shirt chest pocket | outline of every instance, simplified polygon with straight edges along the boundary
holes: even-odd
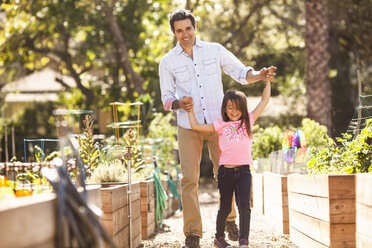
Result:
[[[186,82],[190,80],[191,78],[190,71],[189,73],[188,66],[186,65],[182,65],[184,66],[180,66],[173,69],[174,74],[177,80],[177,81],[182,82]]]
[[[216,74],[217,70],[217,62],[216,58],[210,58],[212,59],[208,59],[202,60],[203,67],[205,72],[207,75],[211,75]]]

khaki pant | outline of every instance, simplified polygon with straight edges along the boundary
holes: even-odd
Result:
[[[216,179],[217,178],[219,157],[221,152],[218,143],[218,137],[217,133],[205,133],[179,127],[178,128],[178,136],[179,152],[181,164],[181,169],[183,177],[181,182],[182,196],[183,217],[184,225],[183,229],[185,236],[194,235],[202,238],[202,223],[198,195],[198,189],[200,173],[200,165],[202,154],[203,139],[207,141],[210,158],[214,166],[213,171]],[[234,204],[234,200],[233,198],[232,210],[227,220],[230,221],[235,221],[236,215]]]

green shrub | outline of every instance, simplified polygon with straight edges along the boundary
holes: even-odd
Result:
[[[371,172],[372,168],[371,164],[372,160],[372,147],[371,143],[372,137],[372,120],[368,120],[366,126],[354,140],[348,141],[351,137],[349,134],[343,134],[343,138],[336,139],[343,145],[338,146],[331,139],[325,140],[325,146],[321,149],[313,148],[310,156],[311,158],[307,165],[310,173],[318,174],[327,173],[347,173],[351,174],[356,173]]]
[[[323,146],[326,139],[327,143],[330,138],[329,138],[327,134],[327,127],[322,125],[321,125],[315,121],[308,118],[304,118],[302,121],[302,127],[300,128],[304,133],[306,138],[307,146],[310,147],[316,147]]]
[[[283,135],[283,131],[280,127],[276,126],[272,127],[269,127],[265,129],[261,128],[257,125],[254,126],[253,134],[252,155],[253,159],[264,158],[268,158],[269,154],[274,151],[280,150],[283,147],[281,147]]]
[[[176,164],[175,156],[174,155],[177,148],[177,143],[176,139],[177,129],[176,125],[174,124],[175,120],[174,114],[170,112],[165,115],[161,113],[154,113],[155,117],[152,121],[149,126],[149,130],[148,139],[146,139],[144,143],[148,145],[152,146],[152,155],[158,157],[158,165],[163,169],[167,169],[167,163],[172,164]]]

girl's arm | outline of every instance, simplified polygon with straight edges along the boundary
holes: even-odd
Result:
[[[262,94],[261,100],[254,110],[253,109],[252,114],[255,122],[257,119],[263,111],[270,99],[271,91],[271,84],[270,80],[267,80],[265,87]],[[269,69],[270,73],[276,70],[276,68],[274,67],[270,67]]]
[[[192,110],[188,112],[189,121],[192,129],[196,131],[209,132],[215,132],[215,130],[213,124],[199,124],[195,116],[195,114],[193,110]]]

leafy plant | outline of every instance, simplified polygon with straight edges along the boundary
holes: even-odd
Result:
[[[97,168],[99,161],[99,151],[98,146],[93,137],[93,127],[94,121],[92,120],[90,115],[85,115],[85,118],[83,122],[84,127],[83,130],[83,136],[79,136],[78,140],[80,147],[79,153],[82,160],[84,164],[85,170],[88,176],[90,175],[95,168]]]
[[[127,183],[128,181],[128,176],[127,171],[120,160],[116,160],[108,163],[100,164],[92,173],[87,179],[87,183],[103,183],[118,182]],[[132,168],[131,175],[131,180],[136,181],[140,181],[144,179],[144,176],[133,169]]]
[[[372,172],[372,147],[371,143],[372,137],[372,120],[368,120],[366,126],[354,140],[350,141],[348,140],[352,137],[348,134],[343,134],[343,138],[337,138],[337,141],[341,143],[341,146],[337,146],[335,142],[329,139],[324,141],[325,146],[321,150],[313,148],[310,156],[311,158],[308,164],[309,172],[314,174],[331,173],[348,173],[350,174],[355,173]]]
[[[131,168],[136,169],[134,170],[139,171],[146,167],[142,166],[144,162],[142,159],[142,153],[137,143],[137,136],[135,132],[133,129],[129,129],[127,133],[125,134],[124,138],[125,146],[129,148],[130,153],[130,157],[125,155],[123,157],[124,164],[128,167],[129,161],[131,162]],[[129,149],[124,150],[125,154],[129,155],[128,150]]]
[[[35,145],[34,147],[35,153],[35,157],[36,161],[40,163],[44,161],[50,161],[54,159],[56,157],[60,157],[60,152],[58,151],[54,151],[47,156],[45,156],[45,154],[41,148],[39,146]]]

